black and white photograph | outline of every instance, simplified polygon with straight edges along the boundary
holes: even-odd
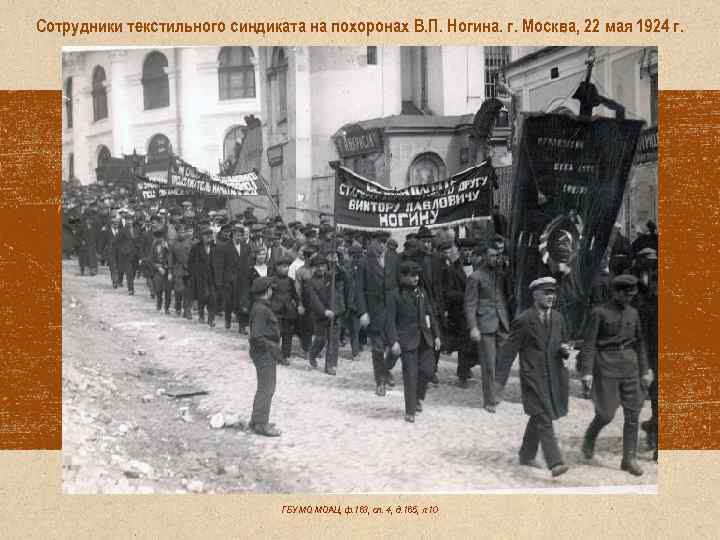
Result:
[[[657,493],[658,468],[658,51],[651,46],[230,46],[62,47],[62,485],[66,494],[130,494]]]

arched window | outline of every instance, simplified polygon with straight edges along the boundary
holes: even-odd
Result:
[[[223,162],[234,161],[239,153],[239,149],[245,136],[246,129],[242,126],[235,126],[226,134],[223,144]]]
[[[276,101],[277,121],[280,122],[287,119],[287,82],[288,60],[283,47],[275,47],[273,51],[272,62],[271,66],[272,72],[275,75],[277,87]]]
[[[94,122],[108,117],[106,79],[105,70],[100,66],[96,66],[93,72],[92,83],[93,114]]]
[[[156,134],[151,139],[148,145],[147,156],[147,164],[168,159],[172,153],[172,148],[169,140],[164,134]]]
[[[245,98],[252,98],[256,97],[255,88],[255,68],[253,64],[254,55],[251,47],[223,47],[220,51],[218,58],[219,66],[218,70],[219,92],[219,100]]]
[[[72,78],[70,77],[66,80],[65,87],[65,94],[64,98],[66,115],[66,125],[67,129],[71,129],[73,126],[73,93]]]
[[[421,154],[414,159],[408,171],[408,181],[409,185],[427,184],[439,181],[445,178],[445,166],[443,160],[435,153],[428,152]]]
[[[154,51],[147,56],[144,62],[143,67],[142,80],[145,110],[161,108],[169,106],[169,85],[167,72],[168,62],[164,54]]]
[[[109,149],[105,146],[101,145],[98,152],[97,164],[98,168],[102,168],[107,161],[111,158],[111,153]]]

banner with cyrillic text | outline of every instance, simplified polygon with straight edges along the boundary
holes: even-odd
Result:
[[[459,173],[446,180],[424,185],[414,185],[401,189],[392,189],[375,183],[342,166],[336,167],[335,198],[335,222],[338,226],[363,230],[408,230],[426,226],[430,228],[441,226],[450,226],[481,219],[488,219],[491,213],[494,189],[497,185],[495,171],[487,161]]]

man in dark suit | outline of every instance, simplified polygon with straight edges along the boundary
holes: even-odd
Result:
[[[478,362],[481,366],[484,409],[491,413],[495,413],[498,402],[495,385],[496,353],[507,336],[509,329],[509,318],[503,276],[497,269],[498,255],[496,248],[487,246],[484,250],[481,266],[468,277],[465,295],[465,309],[466,319],[470,332],[469,337],[477,345]]]
[[[469,331],[465,316],[464,303],[467,278],[472,271],[471,252],[476,243],[467,239],[459,239],[456,244],[452,245],[449,256],[449,265],[444,273],[443,279],[445,292],[446,326],[444,337],[444,349],[449,352],[458,352],[457,372],[460,388],[466,388],[471,377],[471,369],[477,362],[477,356],[469,339]],[[466,271],[466,266],[470,268],[470,272]]]
[[[175,311],[178,316],[182,313],[183,317],[187,319],[192,319],[191,310],[193,301],[192,294],[192,289],[190,281],[189,256],[193,245],[191,228],[178,225],[176,229],[177,233],[174,241],[170,244],[168,257],[169,273],[168,279],[172,282],[175,296]]]
[[[102,234],[102,238],[100,242],[102,255],[108,265],[111,277],[113,288],[117,288],[120,283],[120,277],[118,255],[118,240],[120,232],[120,219],[114,216],[110,221],[110,226],[105,229]]]
[[[124,274],[127,281],[128,295],[134,295],[134,279],[140,239],[140,233],[136,228],[133,222],[133,214],[127,211],[124,215],[124,225],[120,230],[118,238],[118,255],[120,271]],[[123,280],[121,275],[120,280]]]
[[[366,258],[361,262],[357,275],[357,298],[361,325],[367,328],[367,335],[371,343],[374,375],[377,395],[382,396],[386,394],[385,386],[388,379],[388,371],[386,367],[384,355],[387,344],[386,337],[386,312],[385,307],[387,294],[398,287],[398,257],[386,252],[386,244],[389,234],[383,231],[372,232],[372,238]]]
[[[201,241],[192,247],[189,256],[189,267],[192,285],[193,297],[198,303],[199,323],[205,323],[204,311],[207,306],[208,313],[208,325],[214,328],[215,308],[215,288],[214,273],[212,263],[214,253],[213,232],[211,228],[205,227],[200,231]]]
[[[386,303],[387,319],[387,342],[392,343],[391,351],[396,357],[401,355],[405,404],[405,420],[412,423],[415,419],[415,413],[423,411],[421,402],[425,397],[427,385],[434,373],[434,352],[439,351],[441,344],[439,335],[440,331],[431,304],[431,300],[424,288],[419,286],[419,275],[422,270],[418,264],[410,259],[401,263],[399,269],[400,288],[389,292]]]
[[[231,326],[234,298],[234,286],[237,277],[238,259],[239,255],[231,238],[232,226],[228,224],[222,226],[217,236],[217,241],[214,250],[213,262],[214,280],[216,287],[216,301],[218,305],[218,311],[223,310],[225,319],[225,328],[230,330]]]
[[[524,311],[513,321],[509,338],[500,350],[499,357],[504,365],[511,365],[518,351],[520,355],[520,376],[523,408],[529,419],[519,453],[520,465],[536,466],[535,458],[540,445],[547,465],[554,477],[564,474],[568,469],[564,462],[554,431],[552,421],[566,415],[568,408],[568,372],[564,362],[570,356],[570,346],[566,342],[568,334],[564,319],[560,312],[552,309],[556,290],[556,281],[550,276],[531,281],[530,288],[533,298],[533,306]]]
[[[249,300],[250,281],[249,275],[250,269],[253,263],[251,255],[251,247],[247,239],[247,232],[245,228],[242,224],[237,223],[234,226],[232,241],[233,248],[237,255],[235,262],[236,266],[235,271],[235,281],[233,285],[232,297],[233,309],[237,314],[239,323],[239,332],[244,334],[248,321],[248,315],[247,306],[249,306],[249,301],[246,304],[244,300],[246,293]]]

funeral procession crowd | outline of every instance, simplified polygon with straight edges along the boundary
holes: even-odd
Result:
[[[636,477],[644,474],[636,458],[641,427],[657,461],[657,261],[658,237],[655,224],[650,221],[632,242],[616,230],[592,287],[581,340],[572,340],[564,315],[557,309],[556,294],[561,277],[543,270],[529,283],[533,304],[511,319],[511,292],[508,285],[507,220],[496,212],[483,235],[470,225],[461,234],[453,227],[414,230],[401,246],[385,231],[365,232],[335,228],[329,215],[321,215],[319,227],[275,218],[257,219],[251,207],[233,216],[226,210],[202,210],[182,198],[149,203],[122,197],[106,200],[83,193],[65,193],[63,213],[63,257],[77,256],[81,274],[95,276],[100,265],[108,265],[113,288],[134,296],[136,280],[143,279],[158,312],[246,334],[258,378],[249,428],[259,435],[280,436],[280,431],[270,420],[271,403],[276,387],[276,366],[300,361],[331,376],[337,374],[339,348],[348,345],[355,361],[365,346],[371,351],[375,391],[381,398],[396,382],[392,372],[400,360],[406,421],[412,423],[423,410],[425,395],[438,382],[436,374],[440,354],[457,354],[458,388],[467,389],[473,366],[479,366],[484,410],[495,414],[515,360],[518,356],[523,409],[529,417],[518,456],[520,465],[539,467],[535,458],[540,448],[553,478],[568,471],[553,428],[553,421],[568,414],[570,372],[576,369],[586,398],[594,400],[596,414],[583,436],[582,455],[591,461],[597,436],[622,406],[624,418],[621,468]],[[639,415],[646,398],[652,402],[652,417],[640,426]],[[293,359],[292,341],[297,335],[305,358]]]

